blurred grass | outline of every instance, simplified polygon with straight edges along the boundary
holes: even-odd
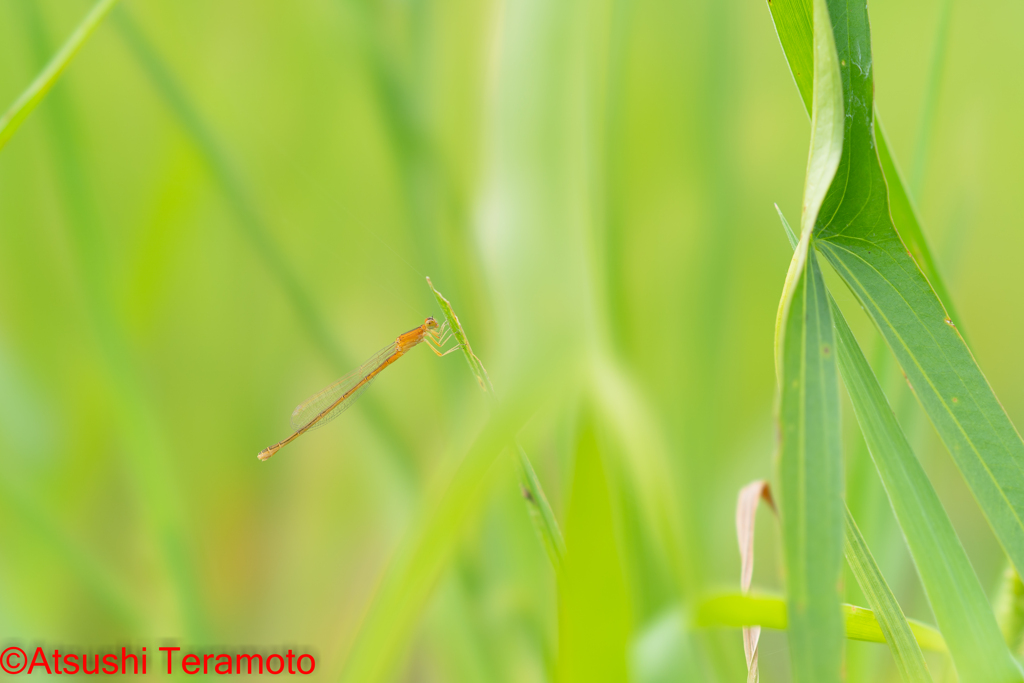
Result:
[[[6,635],[60,638],[183,636],[183,595],[193,591],[215,642],[308,643],[324,654],[325,671],[358,664],[332,652],[351,652],[380,579],[487,421],[479,390],[460,362],[420,352],[375,385],[367,400],[272,469],[255,470],[254,452],[279,436],[293,404],[435,309],[420,276],[431,274],[453,300],[497,386],[510,388],[534,367],[579,360],[581,379],[531,400],[519,438],[561,524],[572,507],[580,406],[589,401],[605,434],[601,460],[628,602],[630,672],[692,667],[701,680],[727,680],[744,666],[738,630],[687,633],[670,618],[695,585],[736,582],[739,564],[732,538],[732,504],[739,485],[771,473],[772,323],[789,251],[777,231],[772,202],[793,213],[806,161],[807,125],[763,3],[615,2],[401,3],[313,1],[300,7],[267,2],[171,3],[120,7],[0,153],[0,342],[26,386],[2,388],[41,419],[0,418],[0,461],[12,472],[0,524],[7,543],[0,564]],[[996,2],[982,13],[956,11],[916,209],[946,274],[953,215],[968,226],[954,292],[979,361],[1014,421],[1024,407],[1016,294],[1021,289],[1014,196],[1024,87],[988,68],[1024,62],[1013,28],[1023,16],[1013,3]],[[406,574],[413,599],[388,651],[398,680],[551,680],[557,669],[557,595],[552,571],[524,510],[512,462],[502,457],[467,512],[437,532],[445,553]],[[894,158],[912,170],[941,8],[916,0],[872,5],[878,97]],[[928,428],[921,457],[985,587],[997,585],[1003,554]],[[22,3],[0,4],[0,98],[13,103],[53,53],[33,47]],[[863,532],[908,617],[931,619],[906,552],[885,552],[879,538],[899,533],[889,514]],[[34,2],[47,36],[64,40],[93,6],[84,0]],[[755,587],[779,588],[778,535],[760,533]],[[150,524],[164,504],[192,569],[173,580],[172,546]],[[762,652],[762,682],[787,680],[783,638]],[[845,300],[852,326],[866,348],[877,333]],[[871,681],[898,680],[883,645],[870,645],[881,661]],[[683,641],[686,662],[669,662],[663,643]],[[53,118],[73,119],[68,139],[53,126]],[[143,50],[120,23],[129,16]]]
[[[114,6],[118,0],[98,0],[79,25],[41,71],[37,77],[0,118],[0,150],[5,145],[24,120],[47,94],[74,58],[77,53]]]

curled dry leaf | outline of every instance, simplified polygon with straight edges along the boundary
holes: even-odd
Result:
[[[739,492],[736,511],[736,524],[737,538],[741,559],[741,589],[744,594],[750,591],[754,562],[754,541],[756,514],[759,502],[763,499],[774,513],[776,509],[768,482],[764,480],[757,480],[743,487]],[[759,679],[757,647],[760,633],[760,626],[754,625],[743,628],[743,641],[748,670],[748,683],[757,683]]]

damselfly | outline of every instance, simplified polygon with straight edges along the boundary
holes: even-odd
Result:
[[[400,335],[390,344],[372,356],[362,365],[297,406],[292,414],[291,423],[294,433],[287,438],[261,451],[257,457],[265,462],[280,449],[301,435],[326,424],[348,409],[382,371],[423,341],[439,357],[457,350],[459,345],[446,351],[442,348],[452,335],[447,322],[439,325],[434,318],[428,317],[422,325]]]

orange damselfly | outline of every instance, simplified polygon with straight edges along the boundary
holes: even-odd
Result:
[[[297,406],[292,414],[291,423],[294,433],[285,439],[261,451],[257,457],[262,461],[267,460],[283,447],[301,435],[326,424],[348,409],[382,371],[416,346],[423,342],[438,356],[444,356],[460,347],[443,351],[442,347],[451,335],[447,322],[439,325],[433,317],[428,317],[422,325],[400,335],[390,344],[369,358],[365,363]]]

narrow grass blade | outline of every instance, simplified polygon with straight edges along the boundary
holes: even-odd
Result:
[[[835,323],[839,366],[862,432],[912,556],[934,615],[949,644],[950,653],[963,681],[1017,680],[1017,669],[1003,643],[985,593],[938,497],[897,422],[880,386],[839,308],[829,296]],[[795,245],[796,237],[780,211],[780,217],[791,243]]]
[[[564,567],[565,549],[565,542],[555,516],[526,452],[514,439],[510,446],[516,457],[523,493],[534,525],[556,572],[560,575]],[[494,389],[485,367],[473,351],[466,334],[450,303],[434,286],[428,276],[427,282],[446,318],[449,327],[481,388],[492,400],[496,399]]]
[[[23,122],[50,90],[95,30],[119,0],[98,0],[69,37],[64,44],[30,85],[0,118],[0,150],[6,144]]]
[[[967,336],[944,280],[939,273],[938,267],[924,236],[916,208],[907,190],[900,170],[895,159],[891,154],[885,132],[876,111],[874,124],[875,138],[878,154],[889,193],[889,209],[894,226],[907,249],[911,254],[944,306],[950,320],[955,323],[962,337],[967,341]]]
[[[892,653],[902,679],[908,683],[930,683],[932,679],[928,672],[924,656],[907,621],[906,617],[888,586],[852,516],[847,508],[846,513],[845,553],[847,562],[870,605]]]
[[[776,333],[777,361],[780,394],[778,414],[780,440],[779,477],[791,659],[794,680],[798,683],[838,683],[841,677],[843,649],[843,625],[837,588],[842,570],[842,460],[838,384],[831,317],[822,273],[812,250],[814,223],[840,159],[844,121],[838,63],[829,12],[823,0],[814,0],[814,84],[811,141],[803,203],[802,234],[787,275]]]
[[[786,581],[790,620],[791,656],[795,681],[820,682],[839,680],[842,656],[842,623],[840,619],[838,585],[841,571],[842,543],[842,461],[838,385],[831,318],[824,283],[816,258],[807,258],[788,301],[782,347],[779,420],[781,440],[779,464],[780,508],[785,549]],[[807,249],[811,234],[797,246]]]
[[[426,281],[448,322],[452,333],[461,348],[469,366],[483,391],[494,394],[494,389],[486,370],[480,360],[473,351],[463,328],[449,301],[435,288],[431,280],[427,276]]]
[[[786,602],[782,597],[754,594],[729,593],[707,597],[694,607],[690,617],[694,626],[701,628],[725,627],[734,628],[755,625],[776,630],[787,630],[789,625]],[[885,635],[872,610],[844,603],[840,607],[847,639],[881,643],[885,642]],[[912,619],[907,619],[909,626],[918,644],[923,650],[944,652],[946,648],[942,634],[933,627]]]
[[[512,447],[516,452],[519,475],[522,486],[522,494],[527,503],[528,509],[535,528],[557,574],[562,575],[566,554],[566,545],[559,525],[545,493],[525,451],[517,441],[513,441]]]
[[[775,507],[767,480],[758,480],[742,488],[738,496],[736,512],[736,528],[741,560],[741,591],[745,594],[749,592],[753,574],[754,562],[754,546],[756,511],[762,498],[774,511]],[[755,683],[759,680],[757,647],[760,634],[760,626],[743,627],[743,643],[748,672],[747,683]]]

